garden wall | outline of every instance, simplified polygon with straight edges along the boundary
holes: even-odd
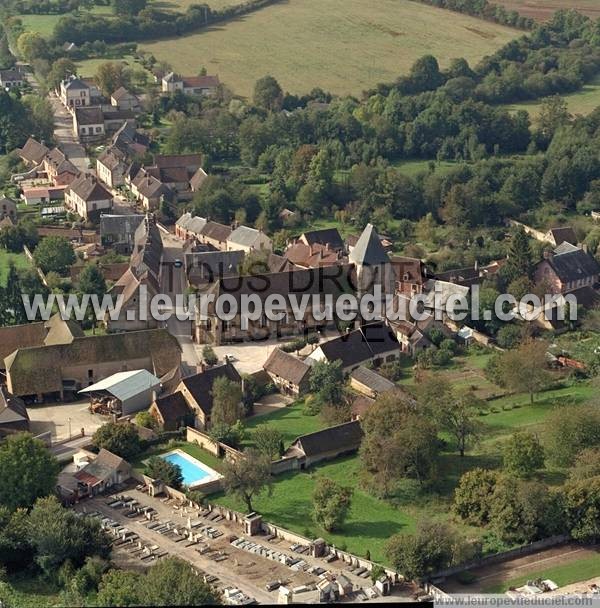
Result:
[[[234,460],[243,457],[243,453],[221,442],[217,441],[208,435],[196,429],[187,426],[186,435],[186,441],[190,443],[195,443],[210,453],[219,458],[224,455],[226,458]]]

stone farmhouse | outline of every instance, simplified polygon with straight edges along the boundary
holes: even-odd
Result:
[[[298,396],[308,391],[311,367],[302,360],[292,354],[285,352],[279,348],[275,348],[271,353],[262,367],[280,391],[285,394]]]
[[[199,97],[206,96],[212,96],[216,94],[220,84],[218,76],[204,75],[206,76],[189,77],[181,76],[172,72],[163,76],[161,84],[162,92],[167,94],[171,94],[180,91],[186,95]]]
[[[65,190],[65,207],[87,220],[95,220],[99,219],[101,213],[106,211],[111,212],[113,204],[113,196],[99,181],[96,177],[90,174],[80,173]]]

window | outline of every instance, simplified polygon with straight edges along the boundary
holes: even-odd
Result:
[[[102,129],[102,127],[96,127],[96,133],[100,133]]]

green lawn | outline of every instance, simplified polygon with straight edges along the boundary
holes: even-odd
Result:
[[[303,93],[317,86],[337,94],[357,94],[380,82],[390,82],[409,70],[416,59],[426,54],[438,57],[445,68],[453,57],[465,57],[472,64],[521,34],[519,31],[458,13],[407,1],[388,0],[366,3],[362,0],[301,0],[274,4],[231,21],[190,35],[140,44],[140,49],[150,52],[159,60],[167,60],[179,73],[196,74],[203,66],[211,73],[218,74],[222,82],[239,95],[251,96],[256,79],[268,74],[274,75],[285,90],[295,93]],[[180,5],[180,0],[169,0]]]
[[[584,86],[581,90],[574,93],[563,96],[567,104],[569,112],[574,115],[587,115],[600,106],[600,75]],[[511,111],[526,110],[534,121],[539,115],[542,105],[541,101],[533,101],[514,104],[507,106]]]
[[[282,434],[286,449],[298,436],[318,431],[327,425],[317,416],[304,415],[303,411],[305,406],[303,401],[298,401],[287,407],[283,408],[271,413],[253,417],[244,422],[248,435],[245,441],[245,445],[249,446],[253,446],[252,435],[255,428],[261,424],[267,424],[272,428],[279,430]]]
[[[550,579],[560,587],[586,580],[600,576],[600,555],[593,555],[565,564],[529,573],[525,575],[499,583],[484,589],[483,593],[488,593],[497,594],[506,592],[510,588],[515,588],[525,585],[529,580],[542,579]]]
[[[22,21],[26,31],[38,32],[43,36],[48,38],[52,36],[54,31],[55,26],[63,15],[48,14],[46,15],[31,15],[27,14],[18,16]]]
[[[293,531],[315,538],[321,536],[338,547],[346,546],[347,550],[361,556],[369,550],[373,561],[384,561],[384,546],[388,538],[395,533],[413,531],[415,523],[414,518],[405,511],[366,493],[358,487],[359,471],[359,461],[357,456],[340,459],[334,462],[315,467],[307,472],[288,473],[278,476],[273,486],[273,493],[270,498],[266,493],[253,500],[253,507],[264,516],[265,521],[271,521]],[[311,520],[312,504],[312,494],[317,476],[325,476],[355,489],[351,509],[347,520],[341,529],[334,534],[325,532]],[[227,496],[220,495],[214,501],[243,512],[245,508],[243,504]]]
[[[5,285],[11,261],[17,269],[22,269],[31,267],[29,262],[24,254],[14,254],[0,249],[0,285]]]
[[[401,173],[409,177],[415,177],[418,175],[423,173],[428,174],[430,171],[430,163],[433,162],[433,173],[443,176],[447,174],[454,169],[458,167],[461,163],[449,161],[434,161],[436,162],[425,160],[409,160],[395,164],[395,165]]]

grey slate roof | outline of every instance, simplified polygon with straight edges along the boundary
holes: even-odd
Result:
[[[562,282],[569,282],[600,274],[600,266],[596,260],[590,255],[581,249],[559,254],[549,257],[548,262]]]
[[[376,372],[361,365],[350,373],[351,378],[362,384],[375,392],[380,394],[391,391],[395,388],[395,384],[382,376]]]
[[[369,223],[364,229],[355,246],[349,255],[349,260],[354,263],[372,266],[390,262],[390,259],[384,249],[373,225]]]
[[[352,421],[331,427],[309,434],[298,437],[294,443],[300,444],[302,449],[306,456],[312,457],[334,451],[348,450],[348,451],[357,449],[360,445],[363,435],[360,422],[356,421]]]
[[[245,226],[240,226],[232,231],[227,240],[236,244],[243,246],[250,247],[254,246],[261,233],[256,229]]]
[[[119,215],[111,214],[104,214],[100,216],[100,235],[103,237],[109,235],[113,236],[115,235],[123,240],[128,242],[132,240],[137,229],[144,219],[145,216],[141,214]]]
[[[263,366],[266,371],[274,374],[298,386],[310,372],[311,367],[303,361],[290,353],[287,353],[276,347],[272,352]]]

